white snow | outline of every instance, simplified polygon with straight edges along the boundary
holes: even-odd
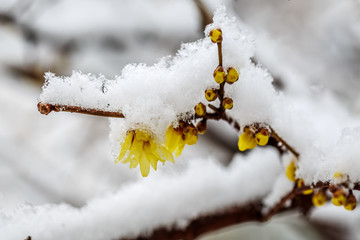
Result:
[[[74,238],[104,240],[122,237],[134,237],[149,232],[153,229],[162,226],[167,226],[175,224],[179,227],[185,227],[190,220],[202,214],[220,211],[227,207],[245,204],[250,201],[259,199],[267,194],[280,171],[280,165],[278,159],[278,154],[273,150],[267,149],[254,151],[244,159],[241,155],[236,156],[230,167],[223,167],[213,159],[192,159],[186,170],[177,174],[165,174],[153,175],[148,178],[144,178],[136,182],[124,185],[117,191],[100,198],[93,199],[80,209],[65,204],[55,205],[48,204],[39,206],[23,205],[11,211],[4,210],[0,217],[0,232],[7,240],[20,239],[30,234],[34,239],[70,239]]]
[[[37,1],[17,20],[32,26],[42,34],[55,36],[54,47],[71,39],[82,46],[69,57],[71,68],[96,73],[103,72],[105,76],[74,71],[71,76],[61,77],[48,73],[46,77],[48,81],[39,100],[55,104],[66,104],[98,109],[123,112],[127,118],[110,120],[110,145],[107,138],[107,120],[64,113],[41,116],[36,110],[38,92],[13,77],[10,81],[0,66],[0,96],[0,163],[0,236],[5,239],[23,239],[30,234],[35,239],[106,239],[131,236],[150,231],[155,227],[176,224],[183,227],[193,217],[261,198],[267,207],[271,207],[292,188],[293,183],[286,179],[284,170],[287,160],[282,159],[272,150],[263,147],[250,151],[246,157],[236,156],[229,167],[220,166],[216,161],[225,161],[231,152],[207,142],[209,135],[201,136],[198,144],[184,149],[184,153],[175,163],[161,166],[146,179],[140,179],[138,170],[129,170],[127,165],[114,165],[109,152],[116,156],[126,131],[135,128],[149,128],[155,135],[162,137],[168,125],[187,114],[193,114],[193,107],[200,101],[205,103],[204,89],[216,86],[211,74],[217,65],[217,48],[206,35],[213,28],[221,27],[224,35],[223,47],[225,68],[232,66],[240,72],[240,80],[233,85],[225,87],[226,96],[234,98],[234,108],[227,113],[243,126],[256,122],[263,122],[271,125],[300,155],[296,174],[308,184],[319,181],[332,181],[335,172],[347,173],[353,182],[360,180],[359,163],[360,126],[359,115],[358,79],[360,26],[358,17],[359,1],[320,0],[315,2],[277,1],[226,1],[231,8],[228,13],[238,14],[248,24],[226,16],[226,12],[213,1],[207,6],[217,7],[214,24],[206,27],[204,39],[182,45],[174,57],[166,56],[179,46],[181,41],[193,41],[199,28],[199,20],[192,1],[126,1],[125,5],[116,2],[76,1],[67,0],[48,5],[43,1]],[[20,63],[23,55],[46,62],[56,57],[41,49],[52,48],[39,42],[38,57],[25,52],[13,29],[1,29],[1,62]],[[359,217],[359,211],[347,212],[342,208],[332,208],[327,206],[311,216],[316,219],[337,218],[348,226],[351,233],[356,237]],[[125,50],[113,51],[100,44],[103,35],[113,37]],[[219,127],[214,138],[230,140],[232,136],[217,122],[211,122],[210,127]],[[280,79],[284,86],[280,92],[272,87],[272,74]],[[250,59],[255,53],[258,61],[270,69],[251,64]],[[125,62],[144,62],[148,64],[129,64],[121,71]]]

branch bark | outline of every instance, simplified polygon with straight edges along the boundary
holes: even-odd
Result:
[[[53,111],[56,112],[64,111],[65,112],[79,113],[98,116],[107,117],[120,118],[124,118],[125,116],[120,112],[113,112],[100,110],[96,109],[84,108],[77,106],[58,105],[54,105],[46,103],[43,103],[39,102],[37,106],[38,107],[38,111],[42,114],[47,115]]]
[[[230,207],[221,211],[211,213],[207,215],[202,215],[195,219],[191,220],[189,224],[183,229],[176,228],[175,226],[171,227],[161,227],[154,229],[152,233],[132,238],[121,238],[118,240],[174,240],[178,239],[191,240],[196,238],[204,234],[237,224],[254,221],[259,222],[263,222],[267,221],[277,214],[280,213],[292,211],[296,209],[302,210],[304,214],[308,213],[309,207],[309,200],[311,202],[311,195],[303,195],[303,191],[310,189],[326,189],[330,187],[330,182],[318,182],[310,186],[305,186],[298,188],[294,186],[293,190],[288,193],[281,198],[278,203],[271,208],[266,210],[260,200],[240,206],[236,206]],[[360,183],[355,183],[353,190],[360,190]],[[290,205],[285,204],[290,201],[292,201]]]

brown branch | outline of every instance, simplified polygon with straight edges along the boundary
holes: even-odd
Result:
[[[271,131],[271,136],[274,138],[280,143],[289,151],[297,158],[299,158],[300,154],[293,148],[282,138],[276,133],[274,129],[269,126]]]
[[[201,17],[202,27],[201,29],[205,29],[206,25],[212,23],[212,19],[211,15],[204,4],[203,4],[201,0],[194,0],[195,3],[200,13]]]
[[[53,111],[56,112],[64,111],[65,112],[70,112],[86,114],[91,115],[106,117],[120,118],[124,118],[124,115],[120,112],[110,112],[97,109],[81,108],[83,107],[75,106],[59,105],[55,105],[44,103],[39,102],[37,106],[38,107],[38,111],[42,114],[47,115]]]
[[[172,240],[181,239],[190,240],[204,234],[237,224],[253,221],[263,222],[269,220],[276,214],[297,209],[301,210],[305,208],[309,208],[308,204],[311,203],[311,195],[303,195],[303,191],[310,189],[326,189],[330,187],[330,182],[318,182],[309,186],[305,186],[298,188],[294,186],[293,190],[282,197],[277,204],[276,204],[265,213],[264,212],[264,207],[259,200],[240,206],[229,207],[222,211],[214,212],[207,215],[202,215],[195,219],[191,220],[189,224],[184,229],[180,229],[175,226],[170,227],[161,227],[154,229],[152,233],[132,238],[121,238],[121,240]],[[360,191],[360,183],[355,183],[355,189]],[[287,201],[291,201],[290,205],[286,206]]]
[[[219,66],[222,67],[223,67],[223,62],[222,47],[222,41],[221,41],[217,43],[218,50]]]
[[[196,219],[192,220],[189,224],[185,229],[179,229],[175,227],[171,229],[165,227],[161,227],[155,230],[149,235],[140,236],[136,238],[128,238],[122,239],[133,240],[135,239],[140,240],[178,240],[176,239],[190,240],[194,239],[203,234],[236,224],[251,221],[261,221],[261,207],[260,203],[256,203],[241,207],[234,207],[215,213],[204,216],[201,216]]]

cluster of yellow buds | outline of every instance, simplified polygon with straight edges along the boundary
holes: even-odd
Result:
[[[198,138],[198,131],[196,127],[191,123],[187,123],[182,121],[180,121],[178,127],[169,126],[169,127],[166,133],[166,139],[165,146],[167,150],[171,153],[174,153],[175,157],[177,157],[181,155],[182,151],[185,146],[185,144],[192,145],[193,145],[197,142]]]
[[[355,209],[356,207],[357,202],[355,197],[351,190],[345,190],[342,188],[336,188],[335,186],[335,189],[331,190],[333,195],[331,200],[334,205],[337,206],[344,206],[345,209],[350,211]]]
[[[222,36],[222,32],[220,28],[211,30],[209,35],[212,42],[214,43],[218,43],[219,53],[219,66],[217,66],[213,73],[213,76],[216,83],[220,84],[220,89],[210,88],[205,90],[205,97],[207,101],[211,102],[217,100],[215,99],[220,99],[221,103],[222,110],[227,109],[233,109],[233,100],[228,97],[224,97],[223,86],[225,83],[232,84],[236,82],[239,78],[239,74],[236,69],[231,67],[225,71],[222,65],[222,55],[221,44],[223,39]],[[206,115],[206,106],[200,102],[195,108],[196,115],[200,117]]]
[[[225,82],[229,84],[232,84],[237,81],[239,77],[239,73],[234,68],[230,67],[225,71],[222,65],[222,53],[221,44],[223,39],[222,37],[222,33],[221,29],[212,29],[209,35],[212,42],[218,44],[219,54],[219,66],[214,70],[213,75],[214,79],[216,83],[220,84],[220,88],[210,88],[205,90],[205,97],[207,101],[212,102],[219,98],[221,106],[218,109],[221,114],[225,109],[229,110],[233,108],[233,100],[228,97],[224,97],[224,86]],[[207,112],[206,105],[200,102],[194,108],[196,117],[203,119],[197,123],[196,128],[199,134],[204,134],[206,130],[206,116]]]
[[[255,125],[245,127],[242,134],[240,135],[238,143],[238,147],[240,151],[244,151],[248,149],[252,149],[256,147],[258,145],[265,146],[268,142],[270,134],[269,129],[265,127],[261,127],[257,125],[259,124],[253,124]]]
[[[233,68],[231,67],[227,69],[227,74],[225,71],[222,66],[219,66],[214,70],[213,75],[214,79],[216,83],[221,84],[225,81],[227,83],[231,85],[237,81],[239,77],[239,73]]]
[[[122,145],[120,153],[116,161],[116,163],[120,162],[125,163],[130,163],[130,168],[134,168],[140,165],[141,176],[145,177],[149,175],[150,170],[150,166],[152,166],[154,170],[157,170],[157,165],[158,161],[164,162],[169,161],[174,163],[174,158],[169,150],[157,142],[149,131],[137,129],[138,130],[134,130],[128,131],[125,140]]]
[[[347,189],[346,186],[348,186],[350,181],[348,175],[340,172],[336,172],[334,175],[334,184],[330,185],[329,190],[332,194],[332,200],[331,198],[332,203],[336,206],[344,206],[345,209],[350,211],[355,209],[357,201],[351,189]]]
[[[351,189],[348,189],[347,187],[349,183],[349,179],[347,175],[339,172],[334,173],[334,184],[329,185],[329,191],[332,195],[331,200],[332,204],[336,206],[344,206],[345,209],[350,211],[355,209],[357,204],[357,201]],[[313,195],[312,199],[314,206],[321,206],[325,204],[325,203],[328,199],[326,195],[325,190],[321,189]]]

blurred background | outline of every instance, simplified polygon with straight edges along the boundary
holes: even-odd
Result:
[[[294,103],[305,103],[301,106],[305,109],[313,102],[326,102],[326,108],[334,106],[344,115],[358,118],[360,111],[360,0],[354,0],[288,0],[138,0],[0,0],[0,209],[11,209],[22,203],[37,204],[64,202],[76,207],[81,207],[90,199],[114,191],[127,182],[136,181],[139,177],[138,171],[130,171],[127,165],[113,165],[108,137],[108,120],[104,118],[65,113],[53,113],[45,117],[38,113],[36,105],[44,79],[44,72],[51,71],[58,75],[70,75],[73,69],[88,73],[101,74],[110,79],[120,74],[123,67],[129,63],[140,63],[153,64],[163,56],[174,55],[182,42],[190,42],[204,37],[204,26],[211,21],[212,12],[223,2],[230,15],[237,18],[243,26],[253,33],[256,41],[256,55],[253,60],[267,68],[274,78],[274,87],[290,96]],[[281,216],[265,224],[245,224],[206,238],[211,239],[290,239],[288,233],[295,239],[338,239],[353,238],[360,224],[359,217],[349,216],[345,213],[323,210],[308,220],[295,215]],[[186,149],[178,164],[164,171],[173,171],[185,164],[188,156],[214,155],[226,165],[237,151],[236,140],[238,134],[221,122],[209,125],[209,133],[201,137],[197,145]],[[331,216],[345,215],[341,224],[337,221],[332,221]],[[318,111],[318,119],[324,120]],[[335,116],[339,111],[331,111]]]

